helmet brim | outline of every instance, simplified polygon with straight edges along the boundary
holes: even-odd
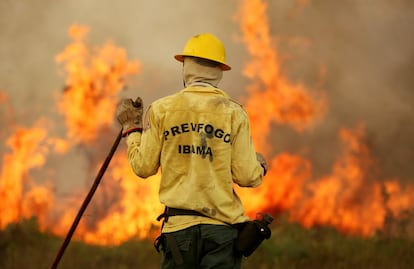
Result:
[[[177,61],[182,62],[184,62],[184,57],[199,57],[197,56],[188,55],[182,54],[176,54],[174,57]],[[224,71],[232,70],[230,69],[232,68],[228,65],[224,63],[220,62],[219,61],[220,65],[220,68]]]

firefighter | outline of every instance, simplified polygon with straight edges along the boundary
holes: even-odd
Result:
[[[128,99],[122,100],[117,110],[117,118],[122,126],[127,145],[127,155],[130,165],[137,176],[144,178],[154,175],[160,168],[161,174],[159,198],[166,210],[158,218],[163,220],[161,235],[156,242],[156,247],[162,250],[163,257],[161,268],[241,268],[241,256],[233,251],[233,243],[238,234],[237,225],[248,221],[241,202],[233,188],[234,183],[242,187],[258,187],[267,171],[267,165],[262,155],[256,152],[252,142],[248,115],[241,105],[217,86],[222,78],[223,71],[232,69],[226,62],[224,45],[217,37],[207,32],[191,37],[187,42],[182,53],[175,55],[175,59],[183,63],[182,68],[184,88],[174,94],[158,99],[149,106],[143,119],[143,104],[140,98],[135,101]]]

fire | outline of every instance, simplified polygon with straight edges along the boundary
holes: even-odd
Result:
[[[63,64],[67,77],[66,82],[67,86],[59,103],[60,110],[65,117],[68,130],[68,139],[84,144],[89,147],[96,142],[98,135],[102,135],[102,129],[109,129],[112,125],[119,92],[125,86],[125,78],[139,72],[140,66],[138,62],[127,60],[125,51],[108,42],[100,49],[91,50],[84,42],[88,28],[76,25],[71,27],[69,33],[74,41],[55,59],[59,64]],[[157,200],[157,175],[149,186],[146,181],[140,181],[132,172],[124,154],[119,153],[114,156],[111,167],[107,173],[105,182],[101,184],[100,193],[94,197],[96,203],[90,206],[90,214],[93,218],[87,219],[79,225],[76,237],[90,243],[99,244],[118,244],[135,236],[142,238],[150,236],[151,231],[151,221],[155,221],[157,212],[161,212],[160,204]],[[64,209],[66,213],[60,219],[59,225],[51,227],[55,233],[63,235],[67,231],[58,228],[68,226],[79,207],[79,203],[70,210]]]
[[[390,179],[385,182],[384,186],[386,194],[385,198],[387,203],[387,208],[391,211],[393,215],[399,217],[407,211],[411,209],[414,202],[414,196],[412,195],[414,192],[414,186],[410,185],[411,186],[403,186],[399,183],[397,179]]]
[[[4,155],[0,177],[0,228],[2,229],[10,223],[15,223],[36,213],[42,226],[42,222],[45,218],[48,210],[52,202],[50,190],[45,186],[37,186],[27,171],[36,168],[41,167],[45,162],[49,150],[42,143],[47,134],[44,129],[35,127],[31,129],[19,127],[14,134],[6,141],[6,145],[13,151]],[[24,190],[29,187],[29,191]]]
[[[58,155],[70,152],[74,147],[83,149],[91,154],[90,149],[96,148],[96,142],[109,140],[114,133],[114,115],[119,93],[124,88],[127,77],[139,72],[140,64],[136,61],[128,61],[125,50],[117,47],[111,42],[105,43],[102,47],[92,48],[85,41],[89,29],[84,26],[73,25],[68,31],[72,41],[56,58],[56,62],[62,66],[62,73],[66,78],[66,86],[59,99],[58,107],[65,120],[67,131],[66,138],[61,138],[53,135],[53,126],[44,123],[32,128],[19,128],[8,140],[7,144],[12,152],[4,155],[0,181],[0,228],[29,217],[36,216],[42,229],[50,231],[57,235],[64,236],[72,223],[84,197],[83,191],[74,191],[67,200],[55,199],[52,184],[37,187],[31,177],[31,171],[36,168],[41,168],[52,154]],[[109,169],[105,182],[101,184],[100,193],[94,197],[94,204],[90,206],[78,228],[75,238],[97,244],[117,244],[137,235],[141,238],[150,236],[152,227],[149,223],[157,217],[153,215],[161,211],[159,203],[155,202],[157,192],[156,185],[157,175],[153,181],[153,185],[142,183],[133,175],[123,154],[116,154],[114,158],[115,167]],[[90,176],[96,175],[96,172],[103,157],[88,158]],[[0,102],[7,102],[6,95],[0,94]],[[118,226],[123,223],[122,229]]]
[[[364,142],[364,129],[362,125],[353,130],[344,129],[340,131],[340,137],[343,143],[342,153],[338,159],[334,164],[332,174],[320,179],[316,182],[311,183],[307,186],[311,195],[306,201],[298,210],[292,212],[292,218],[299,220],[307,227],[318,225],[330,225],[350,233],[359,234],[367,236],[371,235],[376,231],[382,228],[386,214],[386,205],[383,198],[381,184],[379,180],[370,174],[373,170],[373,161],[370,155],[370,150]]]
[[[251,58],[245,67],[244,73],[251,81],[247,88],[247,95],[243,101],[251,119],[251,126],[254,142],[258,150],[266,155],[270,168],[262,186],[256,189],[235,189],[245,203],[247,213],[254,218],[256,212],[270,211],[274,213],[286,212],[290,220],[299,222],[305,227],[328,225],[347,233],[369,236],[382,229],[388,217],[399,217],[407,210],[412,210],[414,203],[414,186],[402,186],[396,178],[386,179],[372,173],[377,165],[367,142],[364,125],[340,129],[339,138],[342,147],[335,160],[330,173],[320,178],[314,178],[311,161],[300,155],[287,152],[278,152],[270,147],[272,129],[276,126],[286,125],[301,134],[323,121],[329,103],[325,94],[297,82],[292,82],[283,73],[281,56],[276,49],[275,39],[271,36],[266,14],[267,4],[261,0],[244,0],[238,13],[243,41]],[[41,185],[33,175],[48,164],[49,159],[59,160],[63,154],[79,151],[85,155],[86,177],[94,177],[116,133],[118,125],[114,124],[114,114],[119,94],[125,86],[128,77],[140,73],[140,63],[128,60],[125,51],[108,41],[101,47],[92,47],[86,43],[89,28],[75,25],[68,30],[72,42],[55,58],[65,78],[65,89],[59,93],[58,109],[64,120],[66,134],[63,138],[55,135],[58,125],[53,125],[47,120],[39,120],[30,128],[15,126],[6,143],[8,152],[3,155],[0,178],[0,229],[31,216],[37,217],[41,228],[60,236],[65,236],[88,190],[76,190],[68,194],[68,198],[56,197],[55,188],[52,182],[58,171],[54,171]],[[93,244],[112,245],[121,243],[133,237],[150,238],[159,230],[159,223],[155,220],[162,210],[158,198],[159,174],[145,180],[137,178],[132,172],[126,159],[125,146],[123,142],[114,157],[97,192],[76,231],[74,238]],[[298,7],[308,4],[309,0],[297,0]],[[0,103],[7,103],[7,96],[0,93]],[[85,189],[90,188],[88,180]],[[304,42],[297,38],[294,42]],[[7,115],[12,115],[10,108]]]
[[[302,132],[322,119],[326,112],[327,102],[324,94],[314,94],[303,85],[291,83],[281,71],[280,59],[270,34],[266,13],[267,4],[261,0],[244,0],[239,13],[243,39],[251,58],[244,71],[246,76],[252,80],[248,90],[248,95],[245,99],[247,109],[251,118],[253,138],[258,151],[266,153],[270,162],[270,170],[262,186],[256,190],[238,190],[242,198],[249,199],[246,210],[252,217],[256,212],[269,210],[276,212],[287,211],[292,221],[297,221],[306,227],[321,225],[331,225],[344,232],[366,236],[370,236],[383,228],[388,214],[399,216],[402,212],[413,208],[413,187],[411,186],[403,191],[397,181],[377,178],[372,173],[375,167],[375,162],[365,140],[365,134],[363,124],[353,129],[342,129],[339,134],[343,148],[332,169],[332,174],[319,179],[312,179],[312,164],[302,157],[287,153],[272,156],[268,140],[273,123],[289,125],[298,132]],[[308,1],[297,1],[298,6],[305,5]]]
[[[105,43],[102,48],[91,49],[85,42],[86,35],[90,29],[84,26],[73,25],[69,30],[69,34],[73,41],[70,45],[65,48],[63,52],[56,56],[56,62],[63,65],[66,76],[66,87],[64,90],[63,96],[59,103],[59,109],[64,116],[66,125],[68,128],[68,137],[71,141],[87,143],[96,139],[100,130],[105,127],[110,127],[113,123],[113,117],[118,99],[118,94],[125,84],[124,78],[132,74],[139,72],[139,62],[129,62],[126,57],[126,53],[124,49],[119,48],[110,42]]]
[[[0,105],[2,103],[6,103],[7,101],[7,95],[5,93],[1,92],[0,93]]]
[[[242,38],[246,46],[251,58],[244,70],[244,74],[253,81],[248,87],[249,96],[245,101],[245,106],[254,125],[252,129],[252,133],[256,146],[264,153],[269,153],[269,147],[266,140],[258,138],[265,138],[269,135],[271,123],[288,124],[298,131],[302,131],[306,128],[311,126],[325,114],[327,104],[325,96],[320,93],[316,96],[316,94],[312,94],[305,86],[299,83],[293,83],[284,76],[281,70],[280,61],[280,57],[274,47],[275,45],[270,34],[266,13],[266,5],[263,1],[257,0],[249,1],[245,0],[243,3],[239,13],[240,22],[242,31]]]
[[[84,239],[89,242],[109,244],[120,243],[136,236],[140,238],[155,237],[155,232],[159,233],[159,224],[156,219],[163,209],[158,199],[158,189],[160,178],[159,174],[153,176],[145,180],[139,179],[131,170],[125,154],[118,154],[113,166],[110,176],[120,183],[123,194],[120,200],[116,205],[111,207],[106,217],[100,220],[95,230],[87,232]],[[122,227],[119,226],[122,222]]]

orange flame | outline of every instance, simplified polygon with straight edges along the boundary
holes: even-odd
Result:
[[[128,61],[124,50],[109,42],[100,48],[91,49],[84,41],[88,31],[87,27],[74,25],[68,30],[73,42],[61,53],[56,57],[56,61],[63,66],[63,72],[66,76],[66,86],[59,102],[59,108],[65,118],[68,133],[66,139],[49,136],[44,126],[30,129],[21,128],[7,141],[13,152],[4,155],[0,180],[0,229],[25,217],[36,216],[42,229],[46,229],[58,235],[64,236],[72,222],[83,198],[80,192],[71,194],[68,201],[54,199],[50,186],[36,186],[31,179],[30,170],[44,166],[47,157],[51,152],[59,154],[66,153],[74,146],[80,143],[90,146],[97,140],[99,134],[100,141],[108,139],[112,132],[110,128],[113,123],[113,117],[118,100],[118,92],[123,89],[127,77],[139,71],[139,63],[135,61]],[[147,210],[143,209],[142,205],[132,200],[132,193],[142,195],[144,189],[149,190],[148,186],[137,189],[139,185],[131,187],[137,180],[130,171],[126,171],[128,166],[126,159],[116,155],[113,162],[117,163],[118,168],[113,170],[112,177],[108,177],[101,187],[103,193],[108,186],[120,191],[112,193],[107,197],[94,196],[95,205],[90,207],[79,227],[74,237],[91,243],[104,244],[115,244],[126,240],[137,234],[141,237],[148,236],[150,227],[144,228],[144,223],[148,224],[148,217],[142,217],[139,226],[135,219],[139,214],[152,215],[159,211],[153,209],[160,203],[154,203],[157,191],[152,189],[153,194],[148,194],[148,199],[141,197],[142,201],[149,205]],[[134,225],[135,229],[130,227],[115,234],[115,227],[119,227],[120,220]],[[109,206],[99,209],[106,197],[113,202]],[[6,95],[1,95],[1,101],[6,100]],[[120,176],[121,172],[129,176],[125,178]],[[90,158],[91,165],[95,167],[94,160]]]
[[[252,129],[252,134],[257,148],[263,152],[269,149],[265,139],[258,139],[268,136],[270,132],[270,124],[274,122],[282,124],[290,124],[296,131],[301,131],[310,126],[317,120],[322,118],[326,109],[326,98],[321,94],[318,96],[313,96],[305,86],[299,83],[295,84],[290,81],[282,74],[280,64],[280,57],[274,47],[275,45],[270,34],[266,13],[267,6],[263,1],[257,0],[250,1],[246,0],[243,3],[239,14],[243,37],[243,40],[247,47],[248,51],[252,58],[245,68],[244,73],[247,77],[253,80],[252,84],[248,88],[249,96],[246,100],[246,108],[254,125]]]
[[[39,218],[39,223],[44,225],[45,218],[52,201],[50,190],[44,186],[35,186],[27,171],[34,168],[41,167],[44,163],[49,150],[41,143],[47,135],[45,130],[41,128],[36,128],[28,129],[19,127],[13,136],[8,139],[6,143],[9,148],[11,148],[12,152],[4,155],[0,179],[0,228],[3,228],[10,223],[15,223],[19,221],[23,218],[27,218],[36,214]],[[23,189],[27,186],[31,187],[29,191]]]
[[[105,217],[101,219],[94,230],[85,233],[84,240],[91,243],[100,244],[118,244],[136,236],[140,238],[147,238],[155,236],[155,232],[159,232],[159,224],[156,219],[163,209],[158,199],[158,188],[160,180],[160,175],[158,174],[145,180],[139,179],[132,171],[126,158],[125,154],[117,154],[110,176],[119,182],[122,194],[119,202],[112,206]]]
[[[312,180],[312,167],[309,161],[301,157],[286,153],[273,157],[270,163],[270,170],[262,186],[255,191],[238,190],[242,197],[249,201],[246,207],[248,213],[253,216],[255,212],[269,210],[275,212],[288,211],[292,220],[301,222],[306,228],[318,225],[331,225],[344,232],[368,236],[383,228],[388,212],[396,216],[402,211],[413,208],[413,186],[403,193],[397,181],[386,181],[376,178],[371,174],[375,164],[365,140],[364,129],[362,125],[353,130],[342,129],[339,134],[343,144],[343,151],[334,165],[332,174],[317,180]],[[251,119],[253,138],[258,150],[270,155],[267,137],[271,131],[271,123],[288,124],[300,133],[322,118],[326,111],[326,99],[324,94],[313,95],[304,85],[291,83],[282,73],[279,58],[270,35],[266,14],[266,2],[259,0],[244,0],[239,15],[244,41],[252,58],[245,68],[245,75],[252,80],[249,90],[249,96],[244,100]],[[298,5],[307,4],[307,1],[299,1]]]
[[[312,162],[301,156],[285,152],[277,155],[269,146],[270,135],[274,124],[285,124],[300,133],[313,126],[324,117],[327,109],[327,101],[325,96],[298,83],[291,82],[282,72],[281,61],[270,33],[266,15],[266,4],[259,0],[244,0],[239,15],[244,42],[252,58],[243,72],[252,81],[248,88],[248,97],[244,100],[251,119],[252,134],[258,150],[265,153],[270,162],[270,168],[262,186],[256,189],[236,189],[245,203],[247,213],[252,216],[259,211],[287,212],[292,221],[297,221],[308,227],[319,225],[331,225],[345,232],[368,236],[383,228],[387,215],[400,216],[405,210],[412,209],[414,204],[414,186],[402,187],[397,179],[382,179],[372,173],[376,164],[367,144],[363,125],[350,129],[342,129],[339,134],[343,147],[334,164],[331,173],[319,179],[312,178]],[[103,141],[109,140],[112,133],[113,116],[120,92],[124,86],[126,77],[138,73],[140,65],[136,62],[127,60],[125,51],[108,42],[101,48],[90,49],[84,42],[89,29],[85,27],[75,25],[70,28],[69,33],[73,41],[55,60],[63,66],[67,85],[59,101],[58,107],[64,118],[68,133],[65,138],[54,137],[48,129],[37,124],[32,128],[17,128],[15,133],[6,142],[11,151],[3,156],[0,178],[0,230],[9,224],[31,216],[38,217],[41,228],[62,236],[66,234],[84,197],[85,190],[69,193],[69,200],[55,199],[51,186],[37,186],[31,176],[31,170],[44,166],[51,154],[61,154],[69,151],[80,144],[91,148],[98,140]],[[159,174],[145,180],[138,179],[132,172],[121,148],[115,155],[100,187],[74,235],[78,239],[94,244],[109,245],[118,244],[136,236],[140,238],[152,238],[160,226],[155,220],[162,209],[158,199]],[[90,172],[93,176],[103,158],[101,152],[96,152],[96,160],[90,157]],[[305,0],[298,0],[299,5],[309,3]],[[0,93],[0,103],[6,99]]]
[[[1,92],[0,93],[0,105],[2,103],[6,103],[8,98],[7,99],[7,95],[5,93]]]
[[[64,65],[64,70],[67,74],[66,82],[67,86],[64,90],[63,96],[59,104],[59,108],[65,117],[65,122],[68,128],[68,137],[71,141],[90,142],[94,140],[98,135],[101,128],[108,127],[113,124],[113,117],[118,100],[117,96],[119,92],[123,88],[125,83],[124,78],[139,71],[139,64],[136,62],[129,62],[126,58],[126,53],[124,49],[118,48],[108,41],[102,48],[91,49],[85,44],[84,40],[89,30],[87,27],[74,25],[69,29],[69,35],[73,39],[73,43],[66,47],[65,50],[56,57],[57,62]]]
[[[127,61],[125,51],[108,42],[100,49],[90,50],[84,41],[88,28],[75,25],[71,27],[69,32],[74,42],[56,57],[57,63],[63,63],[67,74],[67,86],[58,106],[66,118],[66,123],[68,130],[68,138],[89,145],[95,141],[99,134],[103,138],[100,129],[110,127],[113,123],[113,117],[118,100],[118,93],[124,86],[126,77],[139,72],[140,66],[137,61]],[[156,193],[145,193],[138,189],[140,185],[137,178],[133,175],[126,159],[115,154],[113,161],[117,167],[109,169],[105,183],[101,184],[101,196],[95,194],[95,212],[91,214],[93,218],[87,219],[79,225],[76,237],[90,243],[99,244],[118,244],[134,236],[145,237],[149,235],[149,220],[146,215],[154,214],[153,201],[144,208],[142,204],[136,202],[137,194],[141,196],[143,202],[157,198]],[[64,234],[65,230],[60,228],[69,225],[73,219],[79,204],[75,204],[70,211],[65,208],[65,214],[60,217],[59,225],[51,227],[56,234]],[[114,188],[120,192],[112,193],[115,189],[105,190],[106,186]],[[120,223],[124,223],[122,229],[119,228]],[[112,204],[108,204],[108,200],[112,200]],[[105,209],[96,209],[99,207],[105,207]],[[140,186],[145,190],[149,188]],[[142,214],[141,220],[137,218]]]
[[[370,155],[369,149],[364,142],[364,130],[361,124],[356,130],[350,130],[344,129],[339,132],[343,143],[343,151],[340,157],[334,165],[332,174],[308,185],[308,191],[312,195],[298,210],[292,212],[292,218],[299,220],[307,227],[318,225],[331,225],[343,231],[367,236],[371,235],[376,231],[382,228],[386,214],[386,206],[383,198],[381,185],[378,180],[372,175],[373,161]]]
[[[387,209],[390,210],[393,215],[399,217],[405,212],[409,210],[412,210],[414,202],[414,186],[410,185],[406,186],[402,186],[397,179],[390,179],[392,180],[387,180],[384,184],[386,195]]]

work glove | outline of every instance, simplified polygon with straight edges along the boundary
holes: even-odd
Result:
[[[132,132],[142,132],[143,103],[141,98],[139,97],[134,101],[131,99],[123,99],[118,106],[117,110],[116,115],[118,121],[122,126],[123,130],[122,137],[126,136]]]
[[[263,156],[263,155],[257,152],[256,151],[256,156],[257,160],[260,164],[264,170],[264,175],[266,175],[268,168],[266,161]]]

